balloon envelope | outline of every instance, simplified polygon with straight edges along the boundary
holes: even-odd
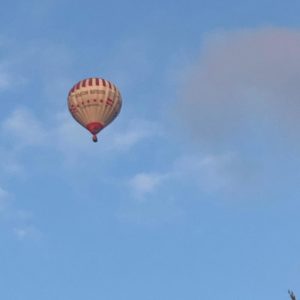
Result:
[[[90,131],[93,136],[93,141],[97,142],[97,134],[117,117],[121,109],[122,101],[121,95],[117,87],[110,81],[100,78],[88,78],[80,81],[73,86],[68,95],[68,108],[74,119],[85,128]]]

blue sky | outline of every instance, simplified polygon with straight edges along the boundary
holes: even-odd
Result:
[[[30,1],[1,2],[0,21],[0,190],[0,298],[8,300],[129,299],[159,300],[242,299],[288,299],[287,289],[292,289],[300,295],[300,242],[298,233],[300,204],[299,171],[300,58],[299,1],[144,1]],[[123,95],[123,108],[118,118],[101,133],[97,144],[93,143],[89,134],[72,119],[67,109],[66,98],[69,90],[76,81],[93,76],[103,77],[114,82]]]

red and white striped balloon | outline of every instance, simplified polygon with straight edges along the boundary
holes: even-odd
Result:
[[[80,81],[73,86],[68,95],[68,108],[74,119],[80,124],[92,133],[94,142],[97,142],[97,134],[117,117],[121,109],[122,103],[122,97],[117,87],[109,81],[101,78],[89,78]]]

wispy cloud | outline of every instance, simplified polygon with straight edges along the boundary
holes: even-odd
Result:
[[[201,193],[231,193],[234,189],[239,189],[243,186],[245,187],[249,184],[253,183],[253,171],[251,167],[245,167],[245,162],[242,162],[237,154],[231,153],[223,153],[225,154],[215,155],[211,154],[207,155],[184,155],[176,159],[166,172],[141,172],[134,175],[128,181],[128,186],[135,197],[139,200],[143,200],[152,199],[154,193],[158,196],[160,190],[164,190],[173,191],[172,186],[181,187],[188,185],[193,189]]]
[[[129,181],[129,186],[133,191],[136,197],[137,195],[138,199],[144,199],[145,196],[159,188],[163,183],[165,181],[169,178],[171,174],[149,173],[139,173],[135,175]]]
[[[39,239],[42,237],[42,233],[35,227],[31,225],[24,225],[26,226],[18,227],[14,228],[13,231],[14,235],[18,238],[17,239],[21,241],[31,239]]]
[[[0,148],[0,154],[2,158],[2,160],[0,163],[0,175],[5,174],[3,175],[19,176],[23,176],[24,174],[24,167],[21,162],[19,158],[17,153],[12,149],[8,149]]]
[[[128,150],[133,147],[145,140],[150,138],[159,137],[163,134],[161,126],[156,122],[139,119],[135,119],[128,122],[122,127],[118,126],[118,131],[113,132],[112,134],[108,136],[108,142],[111,146],[109,147],[116,149],[120,151]]]
[[[117,45],[114,49],[109,55],[108,59],[106,60],[107,64],[105,67],[112,73],[114,78],[118,78],[118,83],[127,90],[136,90],[136,86],[145,82],[146,78],[150,78],[153,77],[153,68],[154,66],[152,62],[153,60],[153,53],[152,44],[148,40],[141,36],[137,37],[131,36],[119,41]]]
[[[228,152],[216,155],[218,154],[188,155],[184,155],[176,160],[173,167],[177,180],[194,185],[200,192],[216,194],[222,193],[225,199],[227,194],[231,194],[232,192],[247,191],[256,181],[257,174],[253,166],[253,162],[250,162],[244,158],[241,158],[238,153]]]
[[[0,91],[3,91],[9,88],[12,84],[11,79],[8,73],[3,72],[2,73],[0,69]]]
[[[6,190],[1,187],[0,188],[0,215],[2,211],[2,214],[7,207],[8,203],[8,202],[10,195]]]
[[[153,227],[160,226],[164,224],[174,223],[181,222],[185,217],[185,213],[181,206],[177,203],[176,199],[171,197],[165,198],[159,198],[155,197],[150,201],[132,201],[128,203],[122,205],[117,212],[116,217],[122,222],[135,223],[141,225]]]
[[[47,133],[43,127],[42,123],[32,114],[30,110],[23,108],[18,108],[12,112],[13,113],[6,118],[3,122],[1,126],[2,133],[15,141],[16,144],[24,146],[37,145],[42,143],[45,139]]]
[[[8,59],[8,55],[0,58],[0,92],[6,91],[7,90],[13,87],[14,80],[12,79],[14,78],[12,75],[12,70],[10,67],[10,63],[11,61],[9,57]],[[0,37],[0,50],[6,49],[10,43],[9,40],[1,36]]]
[[[99,135],[99,143],[101,143],[100,149],[96,152],[91,150],[91,146],[92,145],[90,133],[75,121],[68,112],[63,113],[58,113],[55,118],[56,126],[49,130],[49,134],[53,137],[51,139],[54,147],[58,148],[66,157],[70,163],[75,162],[81,154],[85,154],[87,159],[100,151],[102,155],[109,156],[113,154],[123,153],[130,150],[144,141],[161,135],[161,130],[159,130],[159,125],[155,122],[140,119],[124,122],[113,127],[113,129],[109,128],[103,130]]]
[[[14,235],[20,240],[42,238],[42,233],[33,223],[33,216],[32,212],[25,210],[21,210],[16,207],[14,199],[14,195],[1,187],[0,188],[0,223],[4,222],[7,225],[11,228]]]
[[[154,169],[133,174],[126,182],[129,193],[124,202],[120,206],[117,216],[120,221],[131,222],[146,225],[154,226],[169,223],[179,222],[186,216],[186,202],[198,200],[199,201],[206,201],[210,199],[214,201],[221,201],[224,203],[242,202],[250,200],[257,195],[257,189],[260,189],[263,183],[259,182],[260,177],[256,173],[251,161],[245,161],[236,153],[229,152],[220,154],[185,154],[177,158],[167,167],[162,171]]]
[[[22,48],[18,41],[12,38],[2,38],[2,45],[0,39],[0,47],[3,48],[3,55],[0,61],[0,92],[10,89],[16,95],[22,95],[14,99],[15,105],[24,105],[24,103],[32,101],[31,97],[38,97],[44,103],[51,102],[53,106],[61,104],[61,100],[66,98],[67,92],[73,82],[71,75],[71,70],[74,65],[72,63],[74,58],[70,49],[63,44],[51,42],[44,39],[32,39],[22,43]],[[28,89],[23,95],[24,88],[30,88],[32,92],[28,93]]]

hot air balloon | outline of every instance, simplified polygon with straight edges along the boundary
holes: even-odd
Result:
[[[88,78],[80,81],[73,86],[68,95],[68,107],[70,112],[75,120],[89,131],[93,136],[93,141],[97,143],[97,135],[100,131],[114,120],[120,112],[122,104],[122,100],[121,95],[117,87],[110,81],[100,78]]]

